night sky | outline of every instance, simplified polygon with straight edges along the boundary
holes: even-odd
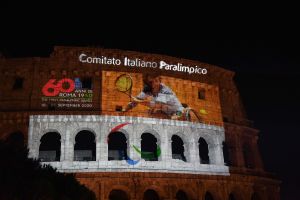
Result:
[[[48,57],[55,45],[78,46],[95,46],[160,54],[202,61],[222,67],[236,72],[235,80],[238,87],[248,115],[248,119],[253,120],[256,128],[260,130],[259,144],[266,170],[275,173],[282,181],[282,199],[300,199],[299,187],[300,173],[300,154],[299,117],[300,108],[299,103],[299,91],[300,63],[298,53],[299,41],[288,37],[276,37],[255,39],[251,38],[225,39],[210,39],[200,38],[193,40],[186,36],[181,38],[155,39],[148,37],[136,39],[121,37],[116,37],[116,33],[109,39],[107,32],[104,37],[100,32],[84,31],[78,27],[68,31],[50,28],[46,25],[40,26],[34,22],[27,22],[16,24],[14,18],[4,22],[0,42],[0,52],[7,57]],[[11,17],[6,11],[6,19]]]

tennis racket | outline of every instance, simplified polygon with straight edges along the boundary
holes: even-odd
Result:
[[[118,91],[123,93],[129,96],[130,98],[130,102],[132,98],[135,98],[131,95],[132,89],[133,81],[131,76],[128,74],[123,74],[121,75],[117,78],[115,82],[115,86]]]

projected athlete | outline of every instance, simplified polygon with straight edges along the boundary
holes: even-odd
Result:
[[[144,87],[142,92],[136,96],[131,98],[132,100],[123,111],[128,111],[133,108],[139,104],[146,106],[150,108],[150,113],[157,113],[161,112],[165,114],[172,119],[179,119],[183,115],[184,109],[182,105],[178,99],[173,91],[167,86],[161,82],[160,76],[148,74],[144,76]]]

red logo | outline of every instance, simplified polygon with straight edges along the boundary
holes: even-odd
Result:
[[[46,96],[57,96],[60,92],[69,93],[75,90],[75,84],[73,80],[65,78],[60,80],[56,83],[56,79],[51,79],[46,83],[42,89],[43,94]]]

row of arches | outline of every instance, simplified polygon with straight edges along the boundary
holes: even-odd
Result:
[[[95,137],[93,133],[89,131],[82,131],[77,134],[75,138],[74,151],[74,160],[79,161],[91,161],[96,160],[96,146]],[[57,132],[49,132],[45,134],[41,138],[40,142],[39,151],[39,159],[44,162],[59,161],[60,161],[61,151],[61,135]]]
[[[39,158],[43,161],[60,161],[60,143],[61,137],[58,132],[49,132],[44,134],[40,141],[41,143],[39,149]],[[74,160],[95,160],[96,156],[96,152],[95,150],[96,146],[95,141],[94,143],[95,138],[93,133],[89,131],[81,131],[89,134],[81,134],[76,137],[75,152]],[[110,135],[110,140],[113,141],[109,143],[109,149],[110,155],[108,160],[127,160],[127,145],[126,143],[127,139],[125,135],[121,132],[116,132]],[[184,143],[180,136],[176,135],[172,135],[172,159],[179,159],[187,162],[186,150],[184,146]],[[210,159],[209,158],[208,145],[204,138],[199,138],[199,148],[200,162],[204,164],[209,164]],[[245,167],[250,168],[254,168],[254,161],[252,157],[252,153],[251,148],[247,145],[243,145],[243,154]],[[146,140],[142,140],[142,150],[147,151],[153,152],[153,155],[156,155],[155,146],[157,141],[155,137],[150,136],[146,133],[145,138],[150,137],[150,140],[153,140],[153,145],[144,145]],[[226,166],[231,166],[232,164],[229,148],[225,142],[223,142],[223,152],[224,162]],[[24,137],[22,132],[14,132],[10,134],[8,138],[17,137],[22,138],[22,144],[24,144]],[[153,156],[150,160],[158,160],[158,156]],[[150,159],[142,153],[142,156],[145,160]],[[85,151],[91,148],[88,147],[92,147],[91,150],[93,151]]]
[[[130,198],[128,194],[124,191],[122,190],[118,190],[114,189],[116,190],[112,190],[109,195],[109,200],[129,200]],[[149,189],[145,191],[143,195],[143,200],[160,200],[160,198],[158,194],[155,190],[151,189]]]
[[[15,132],[7,135],[9,136],[6,138],[6,142],[8,142],[13,145],[19,147],[23,147],[24,145],[24,136],[22,132]],[[60,141],[59,141],[61,138],[59,133],[55,132],[48,132],[48,133],[44,135],[44,139],[42,136],[41,141],[41,149],[45,148],[46,142],[45,144],[45,139],[47,142],[47,138],[56,141],[56,144],[54,141],[54,146],[56,145],[58,151],[59,151]],[[183,190],[179,190],[176,194],[176,199],[188,199],[187,195]],[[259,200],[263,198],[256,192],[252,194],[251,199],[252,200]],[[230,193],[228,197],[229,200],[241,199],[241,197],[239,196],[235,196],[234,193]],[[205,195],[205,199],[219,199],[215,197],[217,196],[211,195],[214,194],[209,192]],[[113,199],[115,195],[118,195],[118,192],[113,192],[112,195],[113,196],[109,199]],[[87,137],[86,140],[91,141],[93,141],[94,137]],[[153,192],[148,192],[145,198],[149,195],[153,194]],[[125,197],[130,198],[128,197],[126,192],[122,191],[123,195],[125,192]],[[76,141],[81,140],[80,136],[79,136]],[[80,142],[76,145],[80,146]],[[55,155],[54,159],[57,159],[56,155]],[[158,198],[159,200],[159,196],[157,193]],[[153,199],[153,196],[150,197]],[[50,133],[55,133],[53,134]],[[56,154],[59,155],[61,154]]]
[[[128,194],[125,191],[117,189],[113,189],[109,194],[109,200],[129,200],[130,198]],[[145,191],[143,195],[143,200],[159,200],[161,199],[159,195],[156,191],[152,189],[149,189]],[[187,193],[182,190],[178,190],[176,194],[175,195],[175,199],[178,200],[189,200]],[[204,196],[204,200],[215,200],[218,198],[215,198],[213,194],[207,191]],[[251,200],[261,200],[261,199],[257,193],[255,192],[254,192],[251,197]],[[227,199],[230,200],[240,200],[233,194],[235,193],[230,193]]]
[[[76,134],[75,138],[74,151],[74,161],[96,161],[96,141],[94,133],[90,131],[86,130],[82,130]],[[61,135],[57,132],[48,132],[42,136],[40,140],[39,153],[39,159],[44,162],[60,161],[61,151]],[[129,147],[127,141],[128,139],[124,133],[120,132],[114,132],[110,133],[107,139],[108,147],[108,160],[127,160],[128,156],[128,151]],[[149,161],[158,161],[160,154],[160,148],[158,143],[158,139],[153,134],[145,132],[141,136],[141,156],[144,160]],[[172,158],[181,160],[188,163],[188,150],[182,139],[179,135],[174,134],[171,138]],[[204,138],[200,137],[198,141],[199,158],[201,164],[210,164],[209,149],[208,144]]]

